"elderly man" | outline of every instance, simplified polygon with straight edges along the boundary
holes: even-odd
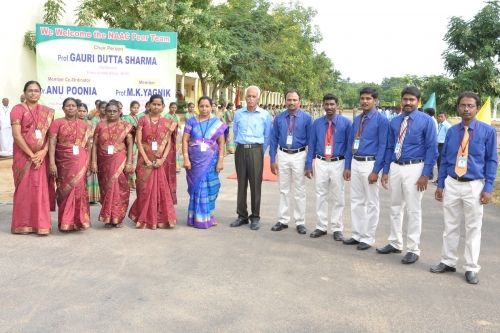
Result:
[[[260,210],[261,190],[263,170],[263,161],[264,153],[269,143],[271,127],[271,117],[269,113],[259,107],[260,89],[254,85],[247,88],[245,98],[247,105],[236,112],[233,123],[233,128],[236,146],[235,157],[235,164],[237,175],[238,184],[237,197],[237,212],[238,216],[236,220],[229,225],[232,227],[238,227],[242,225],[250,223],[250,228],[257,231],[260,227]],[[247,205],[247,192],[248,184],[250,184],[251,200],[251,215],[248,214]]]
[[[379,254],[401,253],[403,246],[403,240],[402,227],[405,210],[408,216],[407,221],[407,252],[401,261],[404,264],[414,264],[420,257],[420,241],[422,218],[421,202],[424,192],[427,188],[429,178],[437,158],[437,144],[436,127],[433,120],[427,114],[418,111],[417,107],[420,100],[421,94],[418,88],[409,85],[401,91],[401,103],[403,107],[402,113],[391,120],[389,127],[388,143],[386,150],[383,175],[381,179],[382,186],[387,190],[390,176],[391,198],[390,216],[391,224],[389,244],[376,250]]]
[[[271,133],[270,148],[271,172],[276,175],[279,174],[280,200],[278,222],[272,227],[271,231],[280,231],[287,228],[290,220],[290,207],[289,203],[292,189],[293,190],[295,202],[293,215],[296,226],[296,229],[299,234],[306,234],[305,220],[306,204],[305,178],[304,175],[307,149],[312,122],[311,116],[300,107],[300,97],[297,91],[291,89],[285,95],[287,110],[279,114],[274,120]],[[278,161],[275,159],[278,155]]]
[[[2,105],[0,109],[0,156],[13,156],[13,138],[11,124],[10,115],[9,98],[2,98]]]
[[[458,246],[460,238],[460,229],[461,221],[464,220],[465,226],[465,278],[468,283],[475,284],[479,283],[478,274],[480,267],[478,260],[480,251],[483,210],[483,206],[491,201],[493,186],[496,175],[498,160],[497,155],[496,130],[492,127],[475,119],[480,103],[479,96],[471,92],[463,92],[457,99],[458,112],[462,120],[459,124],[453,125],[447,133],[442,151],[442,159],[438,179],[438,187],[435,193],[436,200],[443,202],[444,224],[443,243],[440,263],[431,267],[430,271],[434,273],[455,272],[458,258]]]

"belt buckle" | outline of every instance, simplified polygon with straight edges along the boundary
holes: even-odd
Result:
[[[331,157],[327,157],[329,158],[325,157],[325,161],[331,162],[332,160],[333,162],[333,158]]]

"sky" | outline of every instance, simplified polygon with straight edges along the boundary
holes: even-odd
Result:
[[[443,40],[450,17],[457,16],[469,21],[486,4],[481,0],[425,0],[409,1],[387,0],[298,0],[303,6],[315,8],[317,15],[313,21],[319,28],[324,39],[317,47],[317,51],[324,51],[333,62],[335,69],[340,71],[344,79],[350,78],[352,82],[369,82],[380,83],[384,77],[400,77],[407,74],[421,76],[446,74],[441,54],[448,46]],[[284,2],[276,0],[275,3]]]

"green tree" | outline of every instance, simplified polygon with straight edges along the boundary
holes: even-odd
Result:
[[[43,23],[48,24],[57,24],[65,12],[65,2],[62,0],[47,0],[44,5],[44,10]],[[27,31],[24,36],[24,45],[31,50],[36,51],[35,35],[35,31]]]
[[[448,48],[444,51],[443,56],[446,70],[453,76],[456,87],[460,90],[470,90],[475,92],[482,96],[500,96],[500,72],[499,68],[500,42],[500,5],[498,0],[494,0],[488,2],[469,22],[459,17],[452,17],[449,22],[448,29],[444,39],[448,44]]]

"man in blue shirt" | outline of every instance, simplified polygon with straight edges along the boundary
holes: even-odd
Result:
[[[379,219],[379,189],[378,180],[379,174],[383,167],[386,147],[389,122],[385,115],[377,112],[376,105],[378,98],[378,92],[372,88],[363,88],[360,92],[360,104],[363,112],[355,118],[349,137],[346,154],[344,177],[345,181],[350,181],[351,209],[351,223],[352,237],[342,242],[347,245],[357,245],[357,250],[365,250],[370,248],[375,241],[375,234]]]
[[[437,117],[437,133],[438,155],[437,163],[438,175],[439,173],[441,161],[441,156],[442,150],[447,132],[451,125],[447,120],[446,112],[444,111],[439,111]],[[437,185],[437,178],[435,182]]]
[[[309,236],[313,238],[317,238],[327,234],[328,225],[329,219],[331,222],[334,241],[343,241],[343,223],[342,218],[344,206],[344,185],[343,172],[348,139],[351,128],[351,121],[344,117],[336,114],[338,99],[335,95],[328,94],[323,97],[323,105],[326,115],[315,120],[313,123],[310,135],[306,164],[305,176],[312,179],[313,173],[313,158],[314,160],[314,168],[316,203],[316,209],[318,221],[316,228]],[[329,214],[329,207],[331,207],[331,214]]]
[[[408,216],[407,237],[407,252],[402,260],[402,264],[412,264],[418,260],[420,253],[419,249],[422,219],[421,212],[421,202],[424,192],[427,188],[429,177],[437,158],[436,127],[431,117],[417,109],[421,94],[418,88],[410,86],[404,88],[401,93],[403,110],[401,114],[391,120],[389,127],[388,143],[386,150],[383,175],[381,179],[382,186],[387,189],[390,175],[391,196],[390,228],[389,244],[382,248],[378,248],[377,252],[382,254],[395,253],[401,253],[403,246],[402,225],[405,209]]]
[[[475,119],[480,103],[479,96],[471,92],[464,92],[457,98],[457,106],[462,122],[451,127],[447,133],[442,152],[442,159],[438,179],[438,187],[435,193],[436,200],[443,202],[444,224],[442,254],[440,263],[431,267],[430,271],[434,273],[455,272],[458,258],[458,246],[460,238],[460,225],[463,218],[466,232],[465,241],[465,278],[468,283],[475,284],[479,283],[478,274],[480,267],[478,260],[480,251],[483,210],[483,206],[491,201],[493,188],[498,162],[496,129]]]
[[[271,171],[275,175],[279,174],[280,199],[278,221],[271,229],[273,231],[280,231],[287,228],[290,220],[289,205],[289,198],[291,190],[293,189],[295,202],[294,209],[294,220],[296,224],[296,229],[299,234],[306,234],[305,220],[306,206],[306,196],[304,170],[305,171],[306,152],[312,121],[311,116],[300,108],[300,97],[297,91],[291,89],[285,95],[287,110],[276,116],[274,120],[271,132],[270,149]],[[275,156],[278,155],[279,167]]]
[[[238,110],[235,115],[233,123],[233,130],[236,144],[235,159],[235,164],[238,182],[237,199],[237,210],[238,218],[229,225],[232,227],[238,227],[251,222],[250,228],[257,231],[260,227],[260,209],[261,191],[263,168],[263,157],[269,143],[270,132],[271,128],[271,116],[267,111],[260,108],[258,104],[260,97],[260,89],[255,86],[249,86],[246,91],[246,100],[247,106]],[[251,201],[251,216],[248,215],[247,204],[247,193],[248,183],[250,183]]]

